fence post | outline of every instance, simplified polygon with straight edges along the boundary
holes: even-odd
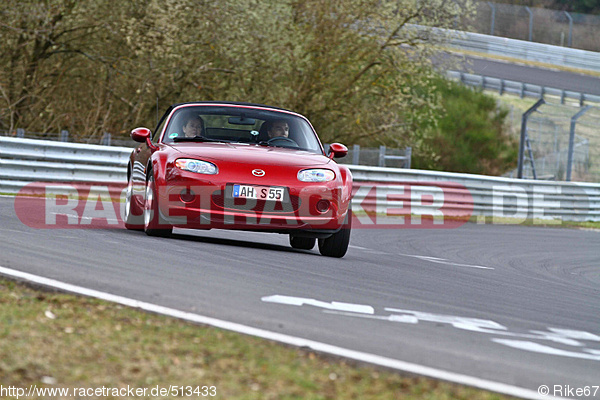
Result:
[[[531,107],[523,114],[522,119],[521,131],[519,151],[518,160],[518,170],[517,179],[523,179],[523,172],[525,144],[527,135],[527,121],[530,114],[534,112],[538,108],[545,103],[545,99],[541,98]]]
[[[385,167],[385,159],[386,147],[385,145],[381,145],[379,149],[379,163],[378,163],[380,167]]]
[[[571,177],[573,160],[574,145],[575,133],[576,124],[578,119],[589,110],[593,106],[587,105],[571,118],[569,141],[568,157],[566,177],[566,181],[571,181]]]
[[[494,36],[495,22],[495,18],[496,8],[493,2],[487,2],[491,9],[491,24],[490,35]]]
[[[530,8],[526,6],[525,8],[529,15],[529,36],[528,40],[531,42],[532,41],[533,23],[533,13]]]
[[[569,12],[564,11],[565,14],[569,20],[569,28],[568,43],[568,47],[572,47],[572,36],[573,24],[573,20]]]
[[[353,144],[353,153],[352,164],[355,165],[359,165],[360,153],[360,145],[355,144],[354,146]]]
[[[68,142],[69,134],[68,130],[61,130],[60,135],[60,141],[63,142]]]
[[[410,170],[411,166],[412,148],[410,147],[406,147],[405,151],[405,155],[406,159],[405,158],[404,167]]]

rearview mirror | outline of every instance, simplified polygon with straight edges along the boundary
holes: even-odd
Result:
[[[234,125],[254,125],[256,122],[256,120],[252,118],[248,118],[243,116],[239,117],[231,117],[228,119],[228,123]]]

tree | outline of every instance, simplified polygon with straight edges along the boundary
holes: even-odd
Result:
[[[133,126],[154,126],[157,105],[162,110],[172,103],[200,100],[238,100],[269,104],[299,111],[311,119],[324,141],[340,140],[349,143],[377,143],[395,145],[420,144],[425,137],[418,127],[433,116],[441,100],[430,88],[433,77],[430,66],[432,54],[445,39],[430,29],[417,28],[415,24],[433,27],[451,27],[457,17],[470,11],[470,2],[466,0],[460,5],[455,1],[307,0],[230,0],[218,2],[203,0],[135,0],[130,2],[57,0],[53,1],[12,0],[0,6],[3,21],[0,27],[2,53],[0,60],[9,67],[0,72],[1,93],[7,106],[0,111],[0,128],[11,129],[17,127],[48,132],[67,128],[82,140],[95,140],[104,131],[126,135]]]
[[[110,69],[108,60],[103,57],[103,39],[114,39],[107,34],[107,25],[98,17],[110,12],[108,2],[80,2],[73,0],[58,0],[53,2],[9,1],[0,5],[0,34],[2,50],[0,60],[5,67],[0,73],[0,92],[5,105],[0,111],[0,128],[10,130],[17,127],[44,132],[54,129],[67,127],[73,130],[89,129],[95,131],[109,128],[108,115],[112,109],[107,94]]]

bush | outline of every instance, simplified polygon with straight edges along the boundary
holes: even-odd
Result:
[[[518,144],[506,134],[505,119],[509,111],[499,108],[494,98],[480,91],[476,91],[461,84],[439,77],[435,82],[437,93],[441,96],[442,109],[433,120],[421,128],[429,131],[420,147],[414,150],[412,167],[427,169],[493,175],[500,175],[515,164],[518,156]]]

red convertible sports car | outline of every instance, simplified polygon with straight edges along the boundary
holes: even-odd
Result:
[[[173,105],[166,111],[153,134],[148,128],[136,128],[130,133],[134,141],[142,143],[132,152],[128,168],[128,184],[126,200],[125,224],[128,229],[144,230],[150,236],[169,236],[174,227],[198,229],[228,229],[261,231],[288,234],[291,246],[297,249],[313,249],[317,240],[320,253],[325,256],[343,257],[347,251],[351,228],[351,215],[352,175],[346,167],[338,165],[333,159],[347,155],[347,147],[337,143],[331,144],[326,153],[310,122],[302,115],[283,109],[256,104],[221,102],[199,102]]]

